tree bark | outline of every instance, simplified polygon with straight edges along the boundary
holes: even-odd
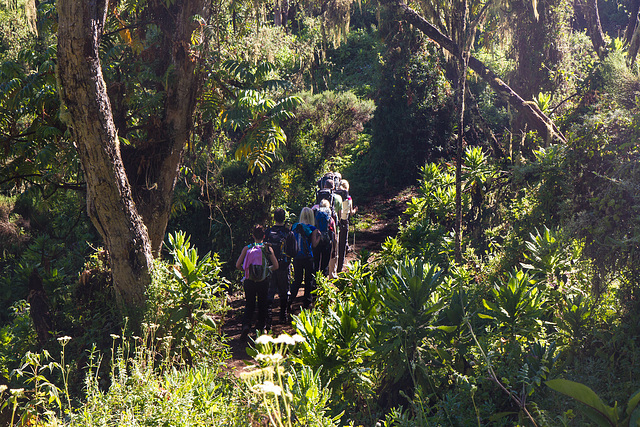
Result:
[[[598,4],[597,0],[580,0],[578,3],[587,24],[588,30],[594,49],[600,60],[603,60],[607,54],[607,47],[604,39],[604,35],[599,16]]]
[[[116,297],[120,306],[128,310],[141,308],[145,300],[145,290],[150,283],[153,254],[160,252],[170,212],[173,193],[184,149],[190,137],[199,79],[195,72],[197,62],[190,50],[192,33],[198,24],[191,18],[197,14],[206,19],[208,0],[184,0],[167,7],[164,2],[149,1],[148,7],[163,35],[159,53],[171,59],[166,64],[167,75],[162,116],[147,124],[153,131],[153,137],[142,146],[133,148],[133,155],[128,151],[126,169],[99,58],[99,46],[109,8],[109,0],[59,0],[58,63],[59,93],[65,109],[63,115],[70,126],[82,164],[87,184],[87,205],[89,216],[103,238],[109,254]]]
[[[566,143],[566,139],[550,118],[541,111],[534,102],[524,100],[493,72],[474,56],[470,56],[468,66],[489,84],[489,86],[508,102],[511,106],[524,116],[530,127],[537,132],[548,142],[555,138]],[[459,60],[461,57],[461,53],[457,45],[430,23],[400,0],[383,0],[383,2],[397,9],[405,21],[413,25]]]
[[[144,177],[144,185],[134,187],[134,198],[148,230],[153,252],[157,256],[161,250],[171,209],[173,194],[183,154],[190,137],[198,92],[201,86],[201,80],[196,71],[198,62],[190,50],[191,36],[197,25],[191,18],[196,14],[207,20],[210,11],[208,0],[181,0],[172,6],[169,14],[165,13],[166,7],[162,1],[155,5],[154,14],[164,34],[163,49],[171,59],[167,67],[170,71],[170,77],[167,81],[164,114],[159,125],[159,134],[151,147],[150,154],[143,165],[134,164],[136,170],[128,170],[129,177],[136,173],[138,180]]]
[[[625,31],[624,40],[626,44],[630,44],[634,33],[639,22],[639,17],[638,15],[640,11],[640,0],[631,0],[629,6],[630,14],[628,23],[627,27]]]
[[[87,207],[90,218],[103,238],[109,254],[117,301],[121,305],[135,310],[141,308],[144,302],[145,289],[151,280],[150,273],[152,262],[151,246],[147,230],[135,206],[121,157],[119,143],[99,59],[98,48],[106,17],[108,5],[106,1],[93,1],[59,0],[58,5],[59,19],[58,42],[58,72],[61,97],[81,161],[87,184]]]

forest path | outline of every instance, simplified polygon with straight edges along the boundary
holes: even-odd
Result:
[[[389,237],[395,236],[407,204],[415,194],[415,188],[410,188],[399,192],[381,195],[374,198],[364,205],[357,205],[357,199],[353,202],[358,207],[354,242],[354,235],[350,234],[349,244],[352,250],[347,253],[345,261],[347,265],[357,259],[359,252],[365,250],[374,253],[380,251],[382,243]],[[228,369],[239,373],[248,364],[252,364],[252,358],[247,354],[246,349],[251,343],[251,337],[247,340],[241,340],[241,320],[245,304],[243,291],[239,286],[236,291],[228,296],[228,308],[222,328],[222,332],[225,337],[230,348],[231,357],[227,362]],[[289,323],[282,324],[278,320],[279,307],[278,298],[276,294],[272,312],[273,322],[271,335],[275,337],[284,332],[291,334],[295,333],[293,326]],[[299,313],[301,301],[304,290],[300,289],[297,299],[293,306],[294,313]]]

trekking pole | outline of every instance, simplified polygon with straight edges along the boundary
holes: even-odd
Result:
[[[353,249],[351,250],[355,251],[356,237],[356,226],[357,224],[354,220],[353,233]]]

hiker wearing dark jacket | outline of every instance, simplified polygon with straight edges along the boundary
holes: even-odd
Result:
[[[285,211],[279,208],[274,211],[274,217],[275,225],[266,230],[265,237],[265,241],[273,247],[280,268],[271,274],[268,296],[268,303],[267,330],[271,324],[274,297],[276,292],[278,293],[280,306],[279,319],[281,323],[286,322],[286,313],[289,289],[289,275],[290,259],[286,255],[282,249],[281,241],[290,233],[290,229],[285,225]]]
[[[304,292],[303,307],[308,309],[312,301],[312,297],[311,292],[315,286],[313,275],[315,273],[313,252],[318,244],[321,236],[314,224],[315,220],[314,214],[312,208],[304,207],[300,213],[299,222],[292,226],[292,230],[298,242],[298,252],[293,260],[294,278],[291,288],[291,296],[289,302],[288,312],[291,313],[291,305],[297,296],[300,287],[304,277]]]
[[[264,255],[272,264],[267,268],[272,271],[276,271],[279,265],[272,248],[264,244],[263,240],[265,235],[262,225],[255,225],[252,232],[254,243],[244,247],[236,263],[236,268],[244,271],[243,284],[245,295],[246,306],[243,318],[242,334],[241,338],[245,339],[250,331],[253,315],[256,308],[256,298],[257,300],[258,314],[256,324],[256,329],[260,331],[264,330],[266,324],[268,308],[267,300],[269,285],[268,275],[265,274],[264,279],[259,281],[250,279],[251,275],[250,271],[251,265],[259,265]]]

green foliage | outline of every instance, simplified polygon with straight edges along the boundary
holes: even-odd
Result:
[[[29,313],[29,306],[26,301],[22,300],[14,303],[10,308],[12,315],[11,323],[5,323],[0,330],[0,377],[8,379],[12,370],[19,366],[22,356],[26,354],[33,346],[36,340],[35,333]]]
[[[196,249],[192,247],[187,236],[180,231],[168,236],[167,246],[174,264],[159,263],[157,267],[159,271],[156,277],[150,303],[151,309],[147,316],[151,322],[157,323],[161,337],[170,339],[172,351],[181,356],[189,365],[196,360],[207,360],[218,356],[215,350],[223,351],[223,348],[217,348],[216,342],[220,339],[220,324],[218,319],[225,313],[226,309],[223,294],[229,283],[220,276],[221,264],[217,256],[212,257],[208,253],[200,259]],[[202,341],[207,341],[209,345],[203,346]]]
[[[624,407],[619,406],[616,401],[613,407],[606,405],[596,393],[588,387],[579,383],[564,379],[555,379],[544,382],[545,384],[554,390],[564,394],[586,405],[582,410],[587,417],[598,426],[635,426],[640,425],[640,390],[634,393]]]
[[[63,406],[60,398],[61,390],[48,379],[45,373],[60,369],[60,365],[54,361],[47,350],[44,350],[40,353],[27,352],[24,356],[20,367],[16,368],[12,373],[18,380],[22,379],[23,384],[30,388],[28,398],[25,403],[18,403],[19,398],[26,394],[22,388],[19,393],[13,392],[11,398],[3,404],[3,408],[7,405],[13,405],[13,415],[19,405],[22,413],[20,419],[22,424],[36,421],[42,417],[47,418],[53,415],[51,407],[59,409]]]
[[[447,297],[442,288],[443,278],[441,269],[437,266],[419,260],[405,259],[387,270],[380,282],[382,288],[380,292],[380,316],[373,321],[373,348],[376,354],[376,359],[383,362],[383,390],[393,395],[400,390],[409,391],[418,386],[426,386],[431,374],[430,369],[441,360],[450,359],[441,345],[446,333],[454,330],[455,326],[438,324],[439,314],[447,302]]]
[[[419,168],[427,161],[446,156],[449,151],[449,139],[452,132],[452,109],[448,108],[452,100],[450,87],[445,77],[442,59],[435,45],[407,30],[388,37],[386,50],[379,60],[381,65],[380,78],[374,99],[376,103],[376,114],[371,124],[373,135],[371,149],[360,163],[349,174],[357,177],[358,185],[353,188],[363,195],[375,194],[380,188],[412,185],[418,176]]]
[[[295,328],[304,339],[300,353],[295,359],[299,363],[310,367],[320,373],[320,378],[332,391],[333,396],[339,402],[350,405],[367,399],[371,384],[371,379],[369,369],[362,365],[367,353],[364,343],[367,336],[367,321],[360,318],[360,309],[353,301],[337,299],[333,305],[327,308],[326,312],[304,310],[295,319]]]
[[[271,165],[276,153],[277,148],[285,143],[286,136],[282,128],[281,123],[294,117],[294,111],[303,101],[299,96],[287,96],[277,101],[266,95],[266,91],[274,91],[290,85],[286,80],[268,78],[277,71],[272,63],[260,62],[255,68],[244,62],[228,60],[221,65],[223,69],[229,72],[231,77],[239,80],[233,96],[234,102],[230,108],[222,112],[222,123],[235,132],[240,131],[242,135],[235,153],[236,160],[247,159],[251,173],[263,172]]]
[[[85,381],[86,398],[80,406],[69,414],[63,425],[79,426],[111,424],[124,425],[150,424],[157,425],[169,424],[183,426],[196,424],[210,426],[221,425],[238,426],[247,415],[248,409],[241,406],[241,396],[233,391],[236,385],[234,381],[221,375],[220,367],[215,364],[201,363],[196,367],[180,368],[171,362],[171,357],[167,348],[161,353],[155,351],[155,336],[152,329],[146,328],[141,337],[123,338],[114,335],[114,347],[112,352],[110,384],[107,390],[102,390],[98,370],[102,358],[94,350],[88,354],[88,368]],[[154,362],[158,359],[163,360],[163,370],[156,369]]]
[[[546,297],[528,274],[521,271],[516,271],[509,274],[508,280],[497,284],[492,288],[490,300],[484,299],[483,304],[488,314],[481,313],[478,315],[482,318],[493,320],[497,326],[505,331],[510,339],[516,339],[520,337],[532,337],[541,326],[540,318],[545,309]]]
[[[286,333],[274,338],[268,335],[261,335],[255,341],[256,349],[249,349],[258,364],[243,373],[242,377],[254,395],[261,403],[261,410],[266,411],[272,426],[305,426],[310,425],[328,427],[336,426],[341,414],[334,417],[326,415],[330,394],[330,390],[323,385],[318,371],[314,372],[310,366],[295,366],[288,355],[289,350],[305,340],[299,335],[290,336]]]

